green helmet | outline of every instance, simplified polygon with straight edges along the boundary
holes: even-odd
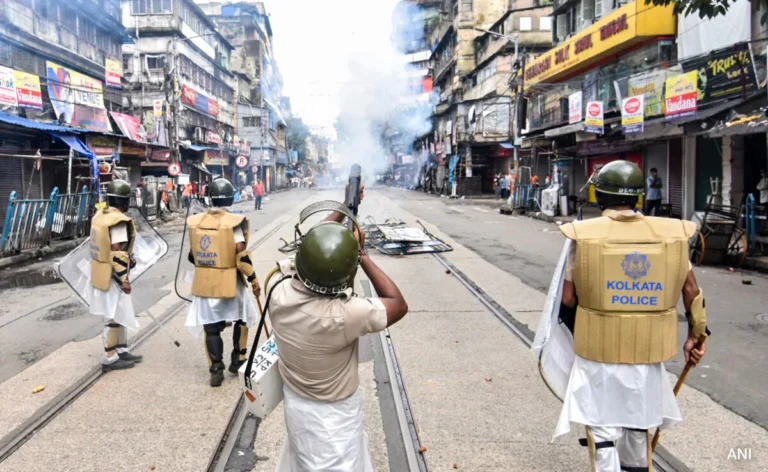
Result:
[[[315,226],[303,237],[295,259],[295,265],[298,277],[306,287],[314,292],[324,295],[335,295],[353,286],[354,279],[359,263],[359,244],[352,231],[342,224],[334,222],[322,222]]]
[[[623,160],[616,160],[605,165],[601,168],[597,176],[596,191],[604,194],[631,197],[638,197],[644,193],[644,183],[643,174],[640,168],[635,164],[629,161]]]
[[[130,199],[132,195],[130,184],[123,180],[114,180],[108,183],[106,190],[107,202],[109,207],[126,208],[130,205]]]
[[[208,187],[208,192],[212,202],[213,206],[220,207],[228,207],[232,205],[235,193],[235,187],[226,179],[220,178],[213,181]]]

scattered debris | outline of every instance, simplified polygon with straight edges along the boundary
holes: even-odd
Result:
[[[729,270],[729,272],[733,272],[736,270],[732,267],[730,267]]]
[[[390,218],[383,223],[376,223],[375,219],[369,216],[365,220],[369,222],[361,227],[365,233],[366,247],[372,248],[383,254],[390,255],[405,255],[444,252],[453,251],[452,247],[428,232],[425,227],[418,222],[423,228],[406,227],[403,221]]]
[[[743,285],[752,285],[752,281],[748,279],[743,279],[742,282]]]
[[[485,381],[488,382],[492,382],[492,378],[485,378]]]
[[[419,452],[423,453],[427,451],[427,448],[425,446],[421,446],[419,449]]]
[[[451,270],[447,269],[446,269],[445,273],[448,275],[452,274],[451,273]]]
[[[41,392],[45,389],[44,385],[40,385],[33,388],[32,393],[35,394]]]
[[[458,469],[459,467],[457,463],[454,463],[453,466],[454,469]]]
[[[150,468],[150,470],[156,470],[156,466],[154,465],[153,464]]]

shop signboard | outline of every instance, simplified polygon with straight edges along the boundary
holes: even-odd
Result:
[[[242,140],[240,143],[239,147],[240,151],[238,151],[242,154],[249,155],[250,153],[250,143],[246,140]]]
[[[221,136],[217,133],[210,131],[206,131],[206,141],[209,143],[220,145],[222,142]]]
[[[87,137],[87,147],[99,157],[111,156],[117,153],[119,143],[117,139],[112,137],[89,134]]]
[[[681,62],[683,72],[696,72],[698,76],[697,99],[698,106],[714,101],[742,95],[748,95],[758,90],[758,86],[754,60],[749,43],[741,42],[732,47],[716,50],[705,56],[697,57]]]
[[[582,121],[582,100],[583,94],[581,90],[570,95],[568,99],[569,109],[569,124],[577,123]]]
[[[158,118],[162,117],[163,111],[163,102],[161,99],[157,99],[153,101],[153,113],[156,118]]]
[[[229,165],[229,161],[226,156],[222,157],[221,151],[213,150],[205,150],[204,164],[208,165],[225,166]]]
[[[133,116],[116,112],[110,112],[110,114],[118,126],[118,127],[123,134],[130,139],[136,141],[145,141],[140,135],[140,126],[141,124],[139,119]]]
[[[137,143],[128,139],[120,139],[119,154],[122,156],[127,156],[138,157],[143,159],[147,157],[147,145],[143,144]]]
[[[585,127],[584,131],[589,133],[602,134],[604,133],[604,110],[602,101],[592,101],[587,103],[585,121]]]
[[[109,87],[118,88],[122,88],[121,82],[122,72],[122,64],[119,60],[110,58],[106,58],[105,63],[106,85]]]
[[[17,70],[14,70],[15,83],[16,89],[18,106],[40,110],[43,110],[42,96],[39,76]]]
[[[639,95],[626,98],[622,100],[622,130],[624,134],[639,133],[643,132],[644,128],[644,95]]]
[[[171,151],[168,149],[164,149],[156,148],[152,150],[150,158],[152,161],[165,162],[170,161]]]
[[[0,105],[5,106],[18,106],[16,90],[14,70],[0,65]]]
[[[96,131],[112,131],[108,116],[104,106],[102,82],[90,77],[47,60],[46,65],[47,73],[48,91],[52,106],[59,121],[68,126],[77,127],[84,127],[89,130]]]
[[[632,76],[628,80],[628,96],[644,95],[644,117],[660,116],[664,114],[665,107],[663,97],[663,93],[665,81],[669,74],[667,70],[655,70],[657,71],[646,72]]]
[[[219,106],[217,101],[198,91],[185,83],[182,87],[182,94],[181,99],[183,103],[197,110],[212,116],[218,116],[219,112]]]
[[[665,91],[665,116],[669,119],[695,115],[697,110],[698,90],[698,77],[699,75],[697,71],[692,71],[687,73],[681,74],[671,77],[666,80]]]

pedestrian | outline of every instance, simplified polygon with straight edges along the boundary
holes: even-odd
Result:
[[[278,263],[282,278],[275,277],[268,287],[272,290],[269,312],[276,344],[280,355],[279,370],[283,383],[286,436],[276,470],[298,470],[373,471],[367,437],[363,427],[363,400],[358,378],[359,338],[364,335],[381,331],[402,319],[408,311],[408,305],[395,283],[369,258],[364,249],[364,233],[350,231],[343,223],[343,213],[335,212],[324,221],[315,226],[303,237],[296,256],[295,269],[289,260]],[[372,284],[379,298],[365,298],[355,295],[353,287],[359,264]],[[364,197],[361,186],[360,201]]]
[[[657,168],[651,168],[650,175],[647,180],[647,186],[648,188],[646,198],[645,215],[650,216],[653,211],[653,216],[657,216],[661,206],[661,202],[662,198],[661,191],[663,184],[662,180],[658,175]]]
[[[677,305],[681,292],[688,322],[688,334],[683,346],[686,362],[699,363],[706,351],[706,344],[696,350],[697,339],[708,335],[703,293],[698,286],[688,259],[688,240],[696,231],[696,224],[686,221],[673,223],[665,219],[645,216],[633,211],[644,188],[642,171],[634,163],[620,160],[604,165],[597,177],[596,188],[598,203],[603,212],[602,217],[561,225],[562,233],[574,242],[567,258],[561,301],[566,307],[575,308],[575,325],[571,325],[575,356],[559,421],[555,433],[555,437],[568,433],[571,422],[586,426],[586,439],[581,443],[589,448],[592,471],[651,470],[652,464],[649,430],[661,426],[665,428],[683,420],[663,363],[675,358],[677,349]]]
[[[496,198],[500,200],[502,192],[501,185],[501,174],[497,173],[494,178],[493,185]]]
[[[245,280],[251,284],[250,290],[256,298],[260,293],[260,286],[251,262],[251,254],[247,247],[249,232],[248,220],[243,216],[228,212],[225,208],[232,205],[236,189],[228,180],[221,178],[210,184],[210,198],[213,206],[207,212],[188,217],[187,224],[191,249],[188,258],[195,266],[191,292],[193,299],[184,325],[195,335],[199,335],[202,329],[205,335],[205,343],[210,375],[210,386],[215,387],[222,385],[225,367],[223,360],[224,347],[221,335],[228,322],[233,322],[233,348],[229,372],[236,375],[246,359],[248,330],[260,318],[252,297],[248,292]]]
[[[510,177],[508,173],[505,173],[502,178],[501,182],[502,188],[502,199],[504,200],[509,199],[511,182]]]
[[[539,179],[538,175],[535,174],[532,176],[531,183],[534,189],[539,187]]]
[[[760,193],[759,200],[761,205],[768,204],[768,177],[766,177],[766,172],[764,169],[760,171],[761,178],[757,186],[757,191],[758,189]]]
[[[257,181],[254,187],[255,201],[255,210],[261,210],[261,206],[262,200],[264,193],[264,189],[263,185],[261,181]]]
[[[184,187],[183,192],[183,204],[186,209],[190,206],[192,194],[193,194],[193,187],[191,183],[187,183]]]
[[[551,176],[550,174],[546,174],[545,179],[545,187],[549,187],[551,184]]]
[[[90,239],[91,255],[91,288],[89,304],[91,315],[103,316],[105,324],[103,331],[104,354],[102,360],[102,372],[131,368],[142,361],[142,356],[131,354],[127,341],[127,328],[138,331],[139,327],[130,296],[132,289],[129,279],[129,270],[135,266],[135,261],[131,255],[136,237],[136,230],[133,220],[124,213],[128,211],[132,191],[129,184],[122,180],[113,180],[106,186],[107,207],[97,212],[92,219]]]

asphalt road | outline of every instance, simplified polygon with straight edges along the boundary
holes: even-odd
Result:
[[[78,342],[100,336],[103,325],[102,318],[89,315],[88,309],[75,298],[68,286],[57,278],[52,268],[55,260],[44,260],[31,265],[5,271],[0,278],[0,298],[3,302],[0,306],[0,384],[70,341]],[[136,313],[143,312],[171,291],[162,288],[174,280],[176,271],[183,228],[183,219],[179,218],[176,222],[162,226],[159,231],[169,244],[169,252],[133,285],[133,302]],[[244,212],[249,219],[252,237],[259,237],[258,230],[285,211],[294,207],[309,196],[309,190],[295,190],[271,195],[263,202],[261,211],[253,211],[253,202],[238,203],[235,208]],[[93,353],[94,357],[99,358],[102,353]]]
[[[708,353],[702,365],[689,375],[687,384],[707,394],[718,403],[768,430],[768,411],[765,407],[768,388],[768,316],[760,316],[768,312],[768,277],[762,274],[738,270],[731,272],[728,268],[702,267],[694,271],[706,297],[709,326],[713,334],[708,343]],[[489,201],[453,200],[438,197],[420,192],[385,189],[384,193],[414,215],[427,219],[460,243],[468,247],[499,268],[517,276],[529,285],[544,293],[547,289],[564,241],[556,225],[520,216],[506,216],[498,213],[498,204]],[[684,363],[681,352],[675,360],[666,364],[669,371],[679,375]],[[680,323],[681,344],[686,324]],[[363,201],[361,215],[366,215]]]

